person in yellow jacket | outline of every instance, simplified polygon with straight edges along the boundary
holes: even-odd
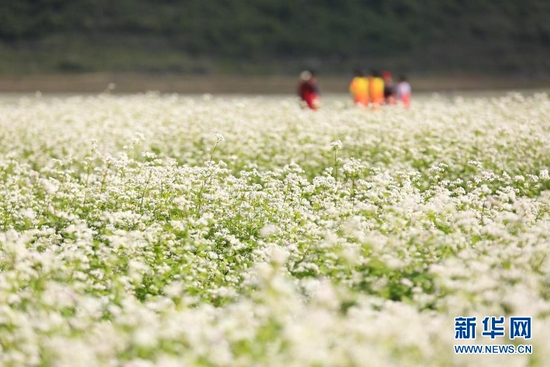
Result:
[[[356,70],[354,74],[355,75],[350,84],[349,89],[352,96],[355,104],[365,106],[367,106],[369,102],[369,80],[364,75],[361,70]]]
[[[369,89],[370,101],[375,107],[384,104],[384,88],[385,84],[379,72],[375,70],[373,70],[369,79]]]

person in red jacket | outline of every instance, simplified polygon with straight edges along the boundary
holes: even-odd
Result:
[[[304,108],[306,107],[316,111],[319,107],[319,89],[317,83],[316,77],[314,73],[310,71],[303,71],[300,75],[300,81],[298,87],[298,94],[301,100],[301,103]]]

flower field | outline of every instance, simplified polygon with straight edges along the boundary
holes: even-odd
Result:
[[[0,366],[297,366],[549,366],[550,350],[550,98],[545,94],[447,100],[436,97],[415,103],[411,109],[386,108],[376,111],[353,108],[338,100],[328,100],[319,112],[300,110],[295,99],[188,97],[150,93],[145,95],[50,98],[22,98],[15,102],[0,102]],[[532,354],[496,355],[455,355],[455,317],[532,316],[532,339],[483,338],[479,322],[476,339],[467,344],[532,344]]]

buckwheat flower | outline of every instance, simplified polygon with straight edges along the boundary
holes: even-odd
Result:
[[[53,182],[51,181],[53,180],[44,180],[43,179],[42,184],[47,193],[51,195],[55,194],[58,190],[59,189],[59,185]]]
[[[270,278],[273,274],[273,268],[267,263],[263,262],[256,265],[256,270],[259,277],[261,279],[265,280]]]
[[[33,209],[27,209],[21,210],[21,214],[25,217],[32,220],[36,218],[36,214]]]
[[[144,158],[153,159],[157,158],[157,154],[156,154],[152,152],[143,152],[142,154]]]
[[[121,366],[126,367],[154,367],[156,364],[149,360],[141,359],[142,358],[138,358],[126,362]]]
[[[284,249],[279,246],[273,244],[270,248],[270,259],[272,263],[279,265],[283,265],[286,261],[289,256],[289,253]]]
[[[155,348],[157,345],[157,340],[158,336],[156,335],[156,331],[151,327],[141,327],[134,331],[133,336],[133,341],[138,347],[151,348]]]
[[[181,359],[166,353],[167,354],[163,354],[159,357],[157,359],[156,363],[153,364],[157,366],[170,367],[180,367],[184,364]],[[130,367],[128,366],[123,366],[126,367]]]
[[[350,264],[354,265],[355,264],[360,264],[363,259],[361,256],[361,248],[356,244],[347,244],[344,248],[341,253],[342,257],[347,260]],[[360,240],[365,240],[362,238],[360,238]]]
[[[404,263],[402,260],[395,257],[393,257],[389,255],[384,255],[382,258],[385,262],[388,267],[394,269],[400,269],[403,267]]]
[[[61,367],[83,367],[93,365],[98,365],[98,360],[94,353],[92,346],[88,345],[82,340],[73,340],[55,335],[43,341],[49,354],[55,356],[56,364]]]
[[[332,142],[331,141],[330,145],[332,149],[337,150],[342,149],[343,145],[341,141],[342,140],[337,140]]]
[[[266,224],[268,225],[263,226],[259,233],[263,238],[268,237],[276,233],[277,233],[278,229],[275,225],[270,224]]]
[[[536,175],[531,174],[527,174],[527,176],[530,180],[534,182],[538,182],[539,181],[539,177]]]
[[[328,280],[323,280],[316,289],[313,298],[315,301],[331,309],[336,309],[340,304],[339,300],[332,286]]]
[[[136,260],[130,260],[128,266],[129,274],[132,279],[138,282],[142,280],[143,275],[149,271],[150,267],[146,264],[140,261]]]

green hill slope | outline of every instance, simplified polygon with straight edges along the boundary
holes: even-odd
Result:
[[[168,0],[20,0],[0,3],[0,52],[3,56],[0,66],[1,73],[37,71],[163,71],[205,73],[214,72],[275,73],[293,72],[304,65],[339,72],[359,64],[371,67],[391,67],[406,71],[433,72],[546,73],[550,69],[550,3],[545,0],[372,0],[365,1],[351,0],[286,1],[268,0],[187,0],[183,2]]]

